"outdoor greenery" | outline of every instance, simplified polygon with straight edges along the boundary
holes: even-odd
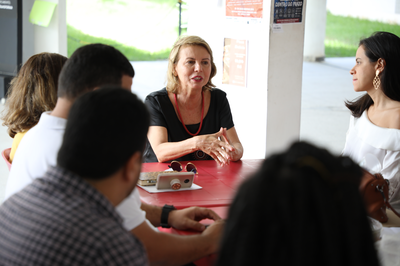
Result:
[[[178,37],[179,29],[178,25],[179,19],[179,6],[176,0],[86,0],[67,0],[67,23],[68,45],[68,57],[79,47],[91,43],[103,43],[113,46],[118,49],[131,61],[142,61],[163,60],[167,59],[171,48]],[[187,13],[186,5],[183,1],[182,7],[181,26],[181,34],[186,34]]]
[[[150,52],[143,49],[147,45],[142,45],[142,49],[135,48],[133,44],[127,44],[111,39],[92,36],[83,32],[79,28],[79,24],[75,23],[75,27],[68,24],[68,57],[80,46],[91,43],[104,43],[115,47],[121,51],[131,61],[141,61],[164,60],[168,58],[170,47],[175,40],[168,39],[164,36],[177,36],[178,30],[176,18],[174,16],[172,22],[171,19],[161,20],[164,25],[163,29],[159,24],[148,29],[150,35],[135,33],[139,35],[135,40],[155,44],[157,37],[163,41],[158,43],[165,45],[157,51]],[[328,12],[326,24],[325,51],[325,57],[349,57],[354,56],[358,47],[359,40],[369,36],[376,31],[388,31],[400,36],[400,25],[394,24],[390,24],[348,17],[336,16]],[[134,3],[147,3],[147,5],[135,6],[133,11],[144,13],[159,12],[154,14],[156,18],[166,19],[165,10],[177,9],[176,0],[141,0]],[[101,2],[96,2],[107,7],[121,5],[129,8],[127,0],[101,0]],[[186,28],[182,28],[182,34],[186,34]],[[183,12],[183,17],[185,17],[186,10],[184,7]],[[154,37],[152,41],[148,40],[150,36]],[[100,5],[97,10],[102,10]],[[97,12],[93,8],[92,12]],[[164,37],[160,37],[163,32]],[[168,33],[166,34],[166,29],[168,29]],[[72,3],[73,0],[68,0]],[[118,11],[115,15],[118,16]]]
[[[78,48],[84,45],[94,43],[101,43],[109,45],[114,47],[120,51],[131,61],[146,61],[163,60],[168,59],[169,54],[170,50],[166,49],[153,53],[122,44],[116,41],[109,39],[95,37],[85,34],[69,25],[67,25],[68,37],[68,58]]]
[[[327,14],[325,44],[325,57],[350,57],[355,56],[360,39],[370,36],[374,31],[385,31],[393,33],[400,37],[400,25],[383,23],[364,19],[360,19],[333,15],[329,11]]]

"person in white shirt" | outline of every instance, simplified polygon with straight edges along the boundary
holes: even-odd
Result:
[[[116,85],[130,90],[135,71],[125,56],[113,47],[101,44],[90,44],[77,49],[69,59],[60,73],[59,82],[58,98],[56,106],[52,112],[43,113],[38,124],[28,132],[21,142],[14,159],[6,188],[6,198],[21,190],[35,179],[43,175],[50,166],[55,166],[58,151],[61,145],[70,108],[75,100],[83,94],[105,85]],[[124,227],[131,232],[142,241],[146,249],[151,264],[161,263],[165,265],[182,265],[216,252],[221,233],[223,222],[217,214],[210,209],[195,207],[182,210],[175,210],[171,207],[160,207],[141,203],[137,189],[118,206],[117,210],[124,220]],[[154,228],[162,224],[183,230],[190,229],[203,232],[197,236],[184,237],[160,232]],[[215,224],[206,229],[199,221],[206,218],[216,220]],[[117,134],[129,134],[129,132],[119,132],[116,127],[116,139],[107,141],[115,141],[118,146]]]
[[[400,65],[400,38],[392,33],[384,32],[376,32],[371,36],[360,41],[359,47],[356,54],[356,65],[349,71],[353,78],[354,91],[366,93],[353,101],[347,101],[346,105],[352,114],[343,154],[350,157],[370,172],[375,173],[379,172],[390,181],[389,192],[389,201],[393,208],[400,212],[400,77],[399,73]]]
[[[144,246],[137,238],[123,227],[122,220],[115,207],[127,197],[135,189],[141,169],[143,151],[146,141],[149,124],[149,115],[144,103],[128,90],[114,86],[107,86],[87,93],[78,98],[73,105],[69,114],[62,145],[58,153],[57,166],[50,167],[44,176],[37,178],[29,185],[6,200],[0,207],[0,265],[88,265],[149,266],[148,260]],[[115,125],[130,134],[119,136],[119,140],[127,145],[117,146],[111,141],[103,143],[103,140],[113,138]],[[104,123],[114,126],[104,127]],[[107,155],[114,154],[112,158]],[[91,136],[89,141],[87,135]]]

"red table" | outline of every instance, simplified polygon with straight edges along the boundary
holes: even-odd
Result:
[[[157,193],[149,193],[138,186],[138,190],[142,201],[152,205],[162,206],[166,204],[173,205],[179,209],[194,206],[207,207],[212,209],[223,219],[227,218],[228,210],[231,203],[241,182],[248,177],[258,169],[263,161],[262,159],[254,160],[243,160],[236,162],[231,162],[229,166],[219,167],[217,163],[213,160],[199,161],[193,161],[199,173],[195,176],[194,183],[202,187],[202,189],[198,190]],[[168,163],[144,163],[142,166],[142,172],[165,171],[168,167]],[[212,254],[194,262],[198,266],[207,266],[215,264],[216,254]],[[171,228],[167,229],[163,228],[159,228],[161,231],[174,234],[185,235],[198,234],[198,232],[188,231],[182,231]],[[213,222],[209,220],[204,220],[201,222],[205,224]],[[181,162],[184,167],[187,162]]]
[[[221,167],[213,160],[193,161],[199,171],[195,177],[193,182],[203,188],[198,190],[157,193],[150,193],[138,187],[142,202],[153,205],[162,206],[166,204],[173,205],[178,209],[194,206],[207,207],[209,208],[229,206],[235,195],[237,189],[243,180],[248,177],[258,169],[263,160],[261,159],[256,159],[252,160],[243,160],[236,162],[232,162],[227,166]],[[142,167],[142,172],[165,171],[168,167],[168,163],[144,163]],[[187,162],[181,162],[184,167]]]

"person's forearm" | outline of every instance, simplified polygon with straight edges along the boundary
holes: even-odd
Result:
[[[235,147],[235,152],[233,153],[233,157],[232,161],[237,161],[241,159],[243,155],[243,147],[239,141],[238,143],[235,143],[231,145]]]
[[[157,241],[151,245],[145,245],[151,265],[183,265],[192,262],[208,255],[212,254],[210,246],[212,246],[203,235],[181,236],[177,235],[158,232]]]
[[[217,241],[211,237],[203,234],[188,236],[182,236],[160,232],[158,232],[153,229],[145,222],[130,231],[144,244],[151,265],[183,265],[191,262],[213,253],[217,251]]]
[[[161,220],[162,207],[147,204],[142,202],[141,207],[142,210],[146,212],[146,219],[150,221],[152,225],[156,227],[160,226]]]
[[[164,162],[172,160],[183,156],[193,152],[197,150],[197,144],[196,146],[197,137],[193,137],[183,141],[177,142],[167,142],[160,144],[156,147],[152,147],[155,154],[156,155],[159,162]]]

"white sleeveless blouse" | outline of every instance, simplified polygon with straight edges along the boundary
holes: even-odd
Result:
[[[349,128],[347,133],[345,146],[342,155],[348,156],[367,170],[373,173],[380,172],[383,176],[385,178],[390,180],[389,201],[394,208],[398,211],[400,211],[400,130],[396,129],[384,128],[374,125],[369,119],[365,110],[359,119],[351,116]]]

